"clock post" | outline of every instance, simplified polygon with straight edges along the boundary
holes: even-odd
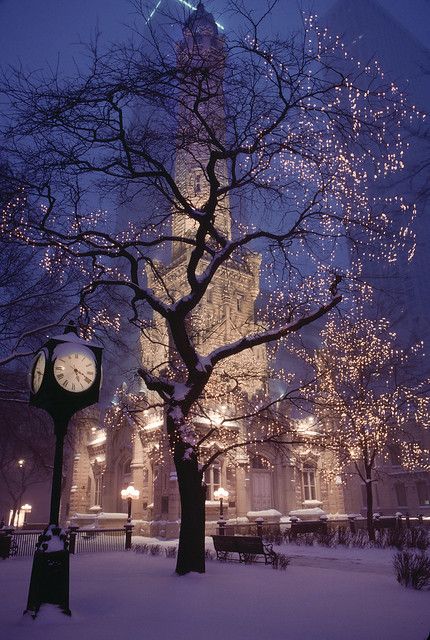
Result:
[[[41,605],[46,603],[58,605],[64,613],[70,615],[69,600],[69,555],[67,537],[59,525],[62,479],[64,441],[70,419],[76,412],[98,402],[102,371],[102,348],[78,337],[74,323],[69,323],[65,330],[64,335],[51,338],[43,346],[35,357],[30,373],[30,404],[46,410],[53,420],[56,440],[52,481],[49,524],[39,538],[34,556],[26,611],[36,618]]]

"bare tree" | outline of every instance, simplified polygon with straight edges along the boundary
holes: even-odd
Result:
[[[43,263],[49,259],[45,249],[24,245],[1,229],[0,240],[0,367],[17,366],[18,361],[24,360],[25,364],[46,336],[46,332],[51,332],[60,325],[65,323],[71,314],[78,315],[79,289],[76,285],[76,273],[70,272],[65,274],[63,269],[48,273],[44,268]],[[13,208],[17,217],[26,207],[26,195],[19,177],[11,175],[11,169],[3,163],[0,167],[0,206],[3,213]],[[5,383],[9,380],[16,381],[17,377],[3,376],[0,385],[0,398],[7,398],[15,400],[23,399],[26,389],[11,388]]]
[[[16,405],[2,401],[0,405],[1,409],[0,432],[0,468],[1,504],[3,510],[12,510],[12,523],[20,508],[27,492],[33,485],[48,481],[52,472],[53,430],[48,420],[45,420],[43,415],[37,414],[32,410],[24,405]],[[6,511],[2,516],[7,516]]]
[[[204,534],[205,500],[196,417],[208,415],[209,407],[227,393],[248,403],[247,416],[270,404],[267,394],[267,346],[281,343],[341,303],[340,282],[345,290],[358,280],[361,250],[383,259],[394,259],[409,239],[410,210],[400,197],[376,202],[369,194],[368,184],[402,168],[402,141],[397,132],[407,113],[405,102],[394,85],[385,86],[376,63],[364,68],[350,60],[350,73],[345,72],[346,53],[338,39],[330,39],[309,19],[303,32],[286,39],[278,37],[259,39],[264,19],[249,15],[235,2],[243,22],[243,35],[224,38],[202,4],[184,21],[179,46],[161,26],[152,29],[144,19],[138,40],[102,53],[93,45],[90,65],[73,80],[16,72],[2,86],[11,107],[10,124],[3,132],[4,148],[13,166],[25,177],[29,204],[24,213],[9,209],[4,216],[5,231],[33,246],[49,247],[53,261],[67,269],[78,265],[87,281],[80,304],[99,316],[94,297],[115,288],[124,291],[121,311],[141,332],[143,361],[138,374],[148,390],[148,408],[163,407],[167,437],[176,466],[182,510],[177,572],[204,571]],[[128,224],[114,223],[93,208],[90,196],[96,189],[107,198],[116,193],[133,220]],[[261,278],[269,281],[270,301],[263,313],[255,316],[254,302]],[[236,310],[226,299],[235,274],[241,274],[242,284]],[[263,436],[261,424],[243,435],[242,442],[258,442]],[[212,303],[210,319],[207,312],[213,286],[225,292]],[[398,216],[402,221],[399,236],[391,234],[391,221]],[[263,437],[278,437],[272,420]],[[353,265],[338,256],[348,247]],[[235,408],[222,422],[239,415]]]

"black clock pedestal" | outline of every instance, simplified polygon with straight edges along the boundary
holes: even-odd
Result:
[[[56,440],[51,494],[50,517],[50,523],[39,538],[34,555],[27,605],[25,613],[30,613],[35,619],[42,604],[49,604],[58,605],[63,613],[71,615],[69,604],[69,553],[67,537],[63,530],[59,527],[59,516],[61,496],[62,474],[64,439],[67,432],[68,418],[61,412],[54,412],[53,418]]]

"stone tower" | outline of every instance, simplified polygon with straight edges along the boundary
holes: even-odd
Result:
[[[181,106],[178,111],[174,179],[189,204],[196,209],[204,208],[210,194],[210,184],[217,181],[221,187],[228,184],[227,162],[221,162],[214,176],[208,163],[214,137],[223,143],[226,136],[223,84],[226,55],[225,43],[212,16],[200,2],[183,27],[183,37],[177,48],[177,62],[182,71]],[[125,511],[119,496],[121,489],[131,482],[140,492],[140,500],[133,505],[133,517],[139,521],[143,534],[164,537],[176,537],[179,529],[180,505],[175,468],[169,450],[160,399],[154,392],[142,389],[148,407],[135,422],[123,423],[105,431],[104,458],[97,448],[101,436],[90,439],[75,466],[82,467],[82,476],[91,475],[91,468],[98,470],[97,456],[103,461],[104,481],[102,507],[105,512]],[[258,512],[271,510],[275,518],[299,506],[322,504],[317,498],[323,497],[325,509],[339,510],[338,497],[320,479],[321,463],[316,453],[309,451],[289,456],[280,453],[269,445],[261,445],[229,455],[220,455],[204,474],[207,487],[206,517],[209,532],[214,532],[218,515],[218,502],[214,501],[214,491],[221,486],[230,491],[226,515],[230,518],[255,518]],[[257,331],[256,301],[260,291],[260,254],[247,252],[218,270],[199,305],[190,318],[194,343],[202,356],[220,346]],[[267,393],[268,367],[266,347],[262,345],[234,357],[213,372],[214,383],[210,385],[192,420],[197,434],[207,434],[211,423],[237,413],[235,403],[247,403],[261,393]],[[188,286],[186,269],[191,249],[186,240],[195,234],[197,228],[180,203],[173,203],[172,233],[177,238],[167,264],[154,261],[155,267],[147,271],[148,286],[159,296],[174,300],[185,294]],[[173,363],[175,355],[164,318],[154,316],[141,333],[141,362],[152,371],[162,370],[166,362]],[[216,229],[228,239],[235,233],[229,197],[227,192],[216,209],[213,222]],[[230,421],[231,437],[246,439],[248,425]],[[206,439],[207,458],[222,447],[216,434]],[[74,505],[86,506],[92,502],[79,496],[80,484],[75,481]],[[234,391],[228,394],[230,381],[234,381]],[[206,262],[203,256],[201,263],[203,270]]]

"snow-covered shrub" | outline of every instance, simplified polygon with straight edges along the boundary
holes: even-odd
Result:
[[[403,546],[411,548],[417,548],[421,550],[425,550],[429,548],[430,544],[430,537],[429,532],[424,528],[420,527],[416,527],[411,529],[407,529],[405,533]]]
[[[355,534],[354,533],[351,537],[351,541],[350,545],[354,547],[364,548],[370,545],[369,540],[369,539],[367,530],[362,529],[358,529]]]
[[[349,546],[351,542],[351,533],[348,527],[340,526],[338,527],[337,528],[337,544],[345,546]]]
[[[380,536],[381,540],[380,546],[383,548],[390,547],[395,547],[399,549],[402,549],[404,545],[405,537],[404,531],[398,528],[392,529],[387,529],[381,532],[378,532],[379,536],[377,536],[377,540]]]
[[[275,553],[272,568],[278,570],[286,570],[291,561],[290,557],[284,554],[279,553]]]
[[[161,552],[162,547],[159,545],[150,545],[149,550],[151,556],[159,556]]]
[[[309,546],[313,546],[316,541],[316,537],[314,533],[306,533],[302,534],[296,536],[298,537],[293,541],[298,545]]]
[[[146,543],[142,543],[144,544],[136,544],[132,547],[134,552],[142,554],[148,554],[149,552],[149,545]]]
[[[177,554],[177,547],[175,546],[168,546],[170,547],[165,547],[165,554],[166,558],[176,558]]]
[[[210,561],[215,559],[215,555],[211,550],[207,549],[205,549],[205,560],[209,560]]]
[[[243,557],[245,564],[252,564],[256,562],[257,562],[258,556],[254,554],[249,553],[245,553],[244,555],[243,553]]]
[[[394,568],[396,575],[397,581],[404,586],[419,590],[430,585],[430,557],[424,553],[405,551],[401,551],[394,556]]]
[[[329,530],[325,532],[320,532],[316,534],[316,539],[317,543],[323,546],[330,547],[335,547],[337,543],[338,536],[336,530]]]

